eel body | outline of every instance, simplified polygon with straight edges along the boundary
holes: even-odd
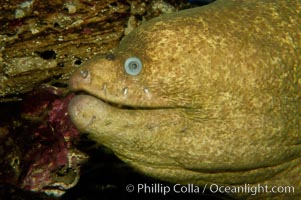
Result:
[[[107,57],[97,57],[86,63],[74,74],[70,81],[70,87],[75,91],[85,91],[87,95],[77,95],[69,105],[69,113],[73,122],[83,132],[89,133],[90,138],[112,149],[118,157],[149,176],[177,183],[191,183],[201,185],[212,183],[223,185],[265,184],[272,185],[291,185],[295,187],[295,195],[301,190],[301,0],[218,0],[211,4],[162,16],[144,23],[124,38],[117,49]],[[261,195],[272,195],[268,193]]]

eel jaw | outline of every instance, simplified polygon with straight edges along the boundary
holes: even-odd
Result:
[[[121,100],[117,102],[108,98],[102,96],[96,95],[90,92],[91,91],[86,91],[83,89],[80,90],[76,89],[78,91],[75,91],[76,96],[72,98],[74,98],[77,96],[83,95],[87,96],[91,96],[100,100],[110,106],[118,109],[129,110],[151,110],[170,109],[188,109],[191,107],[183,106],[157,106],[147,105],[139,106],[128,104],[123,104]],[[71,88],[72,90],[76,90],[75,89]]]
[[[101,118],[101,119],[106,118],[112,118],[116,117],[117,118],[128,113],[136,113],[138,116],[138,112],[142,112],[146,111],[147,112],[152,111],[157,112],[164,109],[173,109],[175,108],[145,107],[138,107],[130,106],[109,101],[96,97],[92,95],[83,93],[82,92],[73,97],[69,103],[68,108],[68,112],[72,121],[80,131],[89,132],[87,127],[91,124],[94,119]]]

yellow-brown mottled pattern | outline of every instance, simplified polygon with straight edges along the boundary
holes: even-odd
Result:
[[[238,185],[259,183],[273,185],[282,185],[286,184],[295,186],[295,194],[300,194],[301,186],[301,27],[301,2],[297,0],[240,0],[218,0],[207,6],[187,10],[157,18],[143,24],[123,39],[119,47],[114,53],[115,60],[96,58],[89,62],[74,75],[70,82],[71,88],[88,92],[94,96],[81,95],[74,98],[69,107],[71,118],[79,129],[90,134],[91,138],[109,147],[122,159],[146,174],[168,181],[203,185],[209,183]],[[144,64],[141,73],[136,76],[126,74],[123,66],[126,59],[133,56],[139,57]],[[108,105],[104,101],[138,108],[136,109],[124,109]]]

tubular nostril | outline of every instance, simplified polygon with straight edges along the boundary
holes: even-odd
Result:
[[[106,59],[109,60],[115,60],[115,55],[113,53],[109,53],[106,55]]]
[[[81,73],[82,78],[86,79],[88,77],[89,73],[89,71],[87,70],[80,70],[80,75]]]
[[[76,90],[84,87],[85,85],[90,84],[91,84],[91,80],[92,80],[90,71],[86,69],[80,69],[76,71],[69,80],[69,86],[72,90]]]

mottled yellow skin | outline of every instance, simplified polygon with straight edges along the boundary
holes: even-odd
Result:
[[[215,183],[223,185],[263,184],[276,185],[294,185],[296,195],[301,192],[301,0],[218,0],[209,5],[159,17],[143,24],[123,39],[119,47],[114,53],[115,59],[96,58],[88,62],[74,74],[70,81],[70,85],[73,90],[82,90],[92,95],[80,95],[74,98],[69,106],[69,112],[72,120],[81,131],[88,132],[92,139],[110,148],[123,160],[148,175],[172,182],[200,184]],[[140,58],[144,67],[139,75],[133,76],[126,73],[123,66],[126,59],[135,56]],[[137,109],[128,109],[111,106],[105,102],[137,107]]]

